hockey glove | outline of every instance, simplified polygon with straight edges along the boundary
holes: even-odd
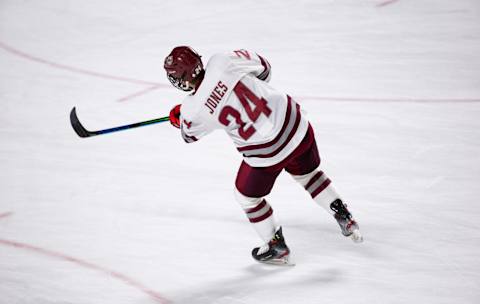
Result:
[[[174,106],[170,112],[169,116],[170,122],[174,127],[179,128],[180,128],[180,113],[181,105],[179,104],[175,106]]]

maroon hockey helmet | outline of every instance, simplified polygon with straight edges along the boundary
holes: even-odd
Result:
[[[204,74],[203,64],[201,60],[201,56],[188,46],[178,46],[173,49],[169,55],[165,58],[164,67],[167,73],[167,77],[169,80],[175,87],[184,91],[190,91],[195,89],[196,81]]]

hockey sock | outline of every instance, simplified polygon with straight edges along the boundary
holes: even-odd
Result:
[[[266,243],[270,241],[274,235],[278,225],[274,215],[273,210],[266,200],[262,198],[257,198],[247,197],[236,191],[235,196],[237,200],[246,214],[248,219],[257,233],[262,239]]]
[[[331,181],[323,172],[316,169],[316,170],[304,175],[292,175],[293,178],[302,185],[311,196],[314,201],[328,212],[333,215],[334,211],[330,209],[330,204],[337,199],[341,199],[339,195],[333,186],[332,187]]]

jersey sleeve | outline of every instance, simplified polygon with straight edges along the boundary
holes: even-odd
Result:
[[[181,135],[186,143],[191,143],[197,141],[204,136],[211,132],[202,120],[196,115],[189,112],[187,106],[182,105],[181,115],[180,119],[181,119],[180,125]]]
[[[233,51],[231,58],[235,63],[235,64],[242,68],[243,68],[256,77],[261,80],[268,82],[271,78],[271,66],[269,62],[263,57],[254,52],[243,49]]]

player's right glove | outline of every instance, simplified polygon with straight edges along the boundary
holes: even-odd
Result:
[[[175,106],[174,106],[170,112],[169,116],[170,122],[174,127],[179,128],[180,128],[180,113],[181,105],[179,104]]]

